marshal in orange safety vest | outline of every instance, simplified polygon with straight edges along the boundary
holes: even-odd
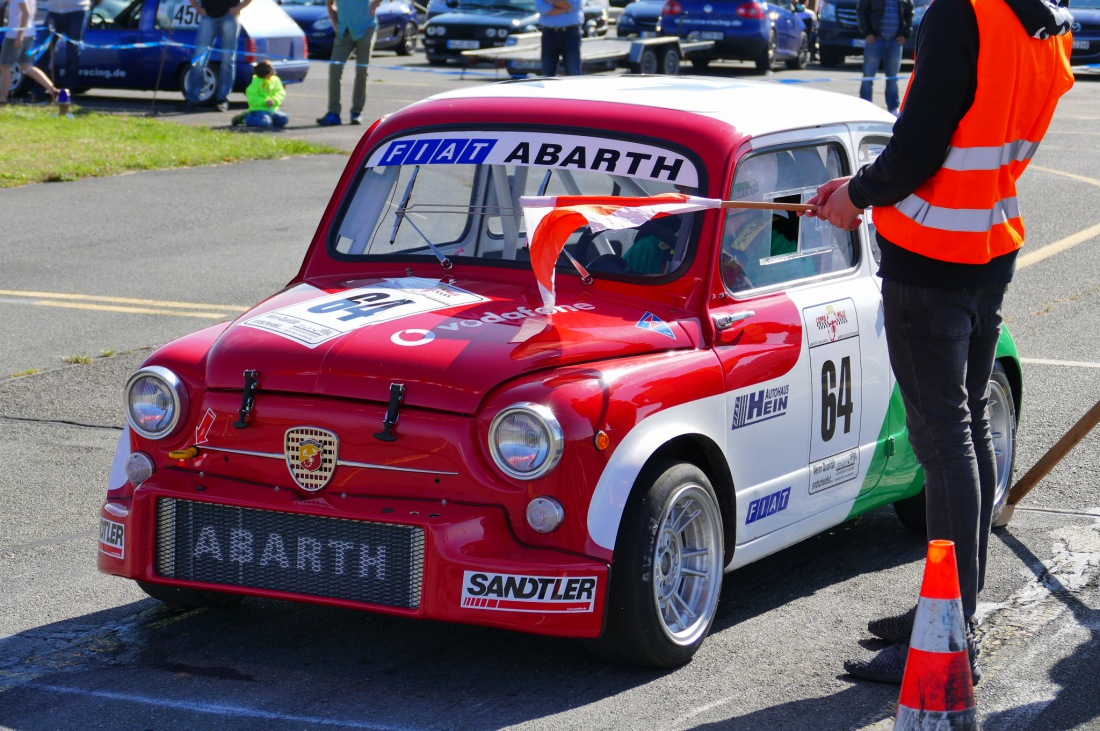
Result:
[[[905,249],[936,260],[967,264],[982,264],[1022,247],[1025,232],[1017,200],[1016,183],[1038,146],[1049,125],[1060,97],[1073,85],[1074,78],[1069,61],[1073,38],[1068,34],[1040,41],[1029,37],[1012,10],[1003,0],[971,0],[978,22],[980,40],[975,99],[954,133],[942,167],[908,196],[892,206],[875,206],[872,213],[878,232],[889,241]]]

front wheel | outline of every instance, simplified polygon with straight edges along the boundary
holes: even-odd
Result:
[[[810,59],[810,42],[807,34],[803,33],[801,37],[800,44],[796,57],[785,62],[788,69],[793,70],[800,70],[806,68]]]
[[[624,512],[612,565],[607,617],[604,635],[590,643],[590,649],[599,657],[629,664],[666,668],[679,666],[689,661],[699,649],[710,630],[716,611],[723,578],[724,560],[722,519],[716,496],[707,476],[694,464],[664,460],[645,467]]]
[[[401,42],[395,48],[397,55],[406,56],[410,56],[415,50],[417,42],[418,32],[417,23],[410,21],[404,25]]]
[[[1016,427],[1015,408],[1011,385],[1003,366],[998,362],[994,364],[989,384],[989,398],[987,408],[989,427],[993,443],[997,474],[994,498],[992,525],[997,526],[1007,524],[1001,522],[1011,485],[1016,451]],[[918,495],[893,503],[901,523],[914,532],[923,535],[927,533],[927,511],[925,493],[923,489]]]

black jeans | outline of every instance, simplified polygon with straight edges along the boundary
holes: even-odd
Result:
[[[885,328],[891,364],[906,408],[909,435],[916,457],[925,470],[928,540],[943,539],[954,541],[965,617],[975,616],[977,595],[984,585],[986,558],[996,484],[996,464],[987,416],[988,388],[1001,328],[1004,286],[975,290],[939,290],[883,281]]]

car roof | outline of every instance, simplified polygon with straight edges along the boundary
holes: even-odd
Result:
[[[754,136],[787,130],[854,122],[893,123],[894,117],[881,108],[852,96],[814,89],[808,86],[726,78],[625,74],[609,76],[583,76],[544,78],[488,84],[434,95],[423,101],[475,98],[560,100],[598,104],[608,102],[654,108],[671,109],[724,121],[744,134]]]

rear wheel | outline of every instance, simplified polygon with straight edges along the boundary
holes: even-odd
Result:
[[[675,667],[690,661],[710,631],[716,611],[723,577],[724,559],[722,517],[714,491],[706,475],[694,464],[662,460],[644,469],[624,513],[614,554],[606,626],[602,636],[588,645],[595,655],[619,662],[655,667]]]
[[[990,379],[987,412],[994,450],[997,473],[993,512],[993,525],[1001,525],[999,520],[1006,506],[1014,469],[1016,434],[1015,405],[1010,382],[1002,365],[996,362]],[[913,532],[923,535],[927,533],[927,511],[925,491],[923,490],[917,495],[894,503],[895,510],[902,523]]]
[[[404,26],[402,40],[396,47],[396,54],[403,56],[409,56],[415,51],[418,37],[418,28],[415,22],[410,21]]]
[[[215,101],[218,83],[218,72],[219,66],[218,62],[209,62],[202,70],[200,85],[196,97],[199,104],[209,104]],[[187,79],[191,66],[187,64],[180,68],[179,75],[179,87],[185,98],[187,98]]]
[[[771,70],[774,64],[777,45],[777,35],[774,29],[770,32],[768,44],[765,49],[759,57],[755,60],[756,70],[760,73],[766,73]]]

